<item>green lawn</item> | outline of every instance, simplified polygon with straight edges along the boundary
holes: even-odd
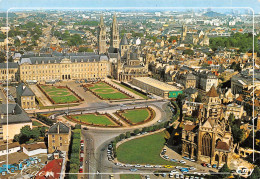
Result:
[[[141,176],[138,174],[121,174],[120,177],[120,179],[141,179]]]
[[[42,85],[41,87],[49,96],[53,101],[56,101],[54,102],[58,104],[61,103],[70,103],[77,102],[78,100],[78,98],[71,93],[67,88],[59,88],[55,86],[50,86]]]
[[[42,126],[42,124],[36,121],[32,121],[32,125],[35,126]]]
[[[93,124],[106,125],[115,125],[108,117],[103,115],[89,114],[82,114],[84,115],[80,115],[70,116],[73,118],[80,121],[90,123],[88,124],[92,124],[93,122]]]
[[[125,110],[125,112],[120,114],[122,115],[132,122],[132,123],[136,123],[141,122],[145,120],[149,117],[149,114],[148,109],[136,109],[132,110]]]
[[[131,140],[120,145],[117,149],[117,157],[118,161],[125,163],[134,164],[138,164],[167,165],[175,165],[178,164],[173,162],[167,161],[165,160],[160,157],[160,153],[166,141],[164,137],[165,137],[165,133],[164,132],[160,132],[155,134]]]
[[[114,88],[103,82],[98,82],[100,83],[93,84],[93,86],[91,87],[89,87],[89,89],[96,93],[100,96],[105,99],[117,100],[118,99],[125,99],[130,97],[128,96]]]
[[[145,99],[147,99],[149,98],[145,95],[137,91],[122,84],[114,81],[113,82],[122,87],[128,90],[129,91],[130,91],[139,96]]]

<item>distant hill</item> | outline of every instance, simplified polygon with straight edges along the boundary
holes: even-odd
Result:
[[[212,17],[222,17],[226,15],[212,11],[210,11],[205,13],[204,12],[203,16]]]

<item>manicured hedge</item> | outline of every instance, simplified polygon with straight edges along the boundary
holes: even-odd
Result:
[[[37,118],[36,116],[37,120],[38,120],[49,126],[51,126],[57,121],[48,118],[48,117],[42,115],[38,113],[37,114]]]
[[[70,168],[69,173],[77,173],[79,172],[80,160],[80,147],[81,133],[81,129],[74,129],[72,135],[71,149],[70,162]],[[69,177],[69,179],[76,179],[77,177],[77,175],[75,174],[70,174]]]

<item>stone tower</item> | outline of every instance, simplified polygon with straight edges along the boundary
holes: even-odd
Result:
[[[116,16],[114,13],[113,20],[113,21],[111,29],[111,36],[110,45],[114,48],[119,48],[119,30],[117,22]]]
[[[187,33],[187,26],[183,25],[182,28],[182,41],[184,41],[186,37]]]
[[[106,28],[104,24],[103,15],[101,15],[100,19],[100,23],[98,29],[98,46],[99,54],[105,53],[106,51]]]

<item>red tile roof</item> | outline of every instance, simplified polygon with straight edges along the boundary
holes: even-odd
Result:
[[[58,179],[60,175],[62,166],[62,159],[55,159],[51,161],[46,165],[38,172],[35,178],[36,179]]]

